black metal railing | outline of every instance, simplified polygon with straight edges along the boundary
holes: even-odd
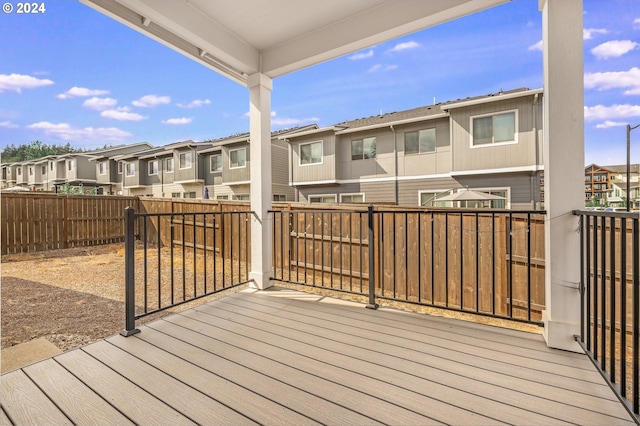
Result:
[[[640,424],[639,412],[640,408],[639,398],[640,374],[639,362],[640,324],[639,308],[640,304],[640,229],[638,212],[574,211],[580,218],[581,248],[581,334],[575,338],[637,423]]]
[[[541,312],[544,307],[544,211],[448,210],[382,210],[369,206],[368,210],[273,210],[273,280],[368,296],[370,307],[375,307],[377,300],[384,299],[519,321],[541,325]]]
[[[135,322],[141,318],[248,282],[250,266],[250,219],[253,212],[205,212],[161,213],[136,213],[133,208],[127,207],[125,217],[126,230],[125,245],[126,314],[125,329],[120,333],[126,336],[136,333]]]

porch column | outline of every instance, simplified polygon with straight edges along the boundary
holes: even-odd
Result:
[[[250,197],[251,209],[254,213],[251,222],[251,269],[249,278],[253,281],[251,286],[260,289],[264,289],[273,285],[270,280],[272,253],[272,220],[268,212],[272,205],[271,134],[270,126],[272,79],[260,73],[249,76],[248,87],[250,91]]]
[[[582,0],[539,0],[543,22],[544,126],[544,187],[546,216],[545,237],[545,309],[542,314],[544,325],[544,337],[549,347],[581,352],[573,336],[580,333],[580,241],[578,231],[578,218],[572,215],[572,210],[584,208],[584,114],[583,15]]]

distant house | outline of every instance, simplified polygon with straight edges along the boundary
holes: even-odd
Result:
[[[542,102],[543,90],[518,89],[516,90],[428,106],[339,123],[333,126],[282,136],[289,144],[292,173],[290,183],[296,190],[296,199],[303,202],[332,203],[392,203],[402,205],[513,208],[536,208],[540,200],[539,181],[542,168]],[[466,187],[499,196],[504,199],[486,202],[444,202],[437,199]]]
[[[630,198],[630,208],[640,208],[640,192],[637,190],[640,183],[640,164],[629,164],[630,197],[627,196],[627,167],[625,163],[624,165],[607,165],[602,168],[609,171],[609,188],[606,195],[606,201],[610,206],[619,207],[625,205],[625,199]]]
[[[95,162],[96,184],[100,193],[111,195],[122,193],[123,172],[121,163],[116,159],[127,154],[132,153],[151,148],[153,146],[145,141],[139,143],[119,146],[92,152],[94,153],[90,161]]]

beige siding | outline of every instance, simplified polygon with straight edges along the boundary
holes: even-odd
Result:
[[[397,134],[398,142],[398,176],[423,176],[429,174],[435,174],[450,173],[452,166],[452,153],[450,143],[450,127],[448,118],[440,119],[403,126]],[[404,143],[404,135],[408,132],[421,130],[435,128],[436,132],[436,151],[431,153],[405,154]]]
[[[336,179],[336,157],[335,148],[336,138],[332,131],[326,133],[303,136],[304,137],[296,137],[294,141],[291,141],[291,157],[293,174],[292,179],[293,183],[300,182],[313,182],[333,180]],[[321,164],[306,165],[300,165],[300,145],[306,143],[315,141],[323,141],[323,161]]]
[[[537,140],[540,146],[542,141],[541,131],[542,113],[541,99],[537,101],[534,112],[533,96],[482,104],[451,110],[453,161],[453,170],[458,171],[494,169],[516,167],[533,166],[542,162],[541,148],[536,146],[536,129],[538,136]],[[508,111],[517,110],[516,130],[518,139],[516,144],[475,147],[471,147],[471,119],[475,116]]]
[[[272,170],[272,180],[273,184],[281,184],[288,185],[289,181],[289,172],[288,149],[287,143],[283,141],[273,140],[271,148],[272,148],[271,158]]]

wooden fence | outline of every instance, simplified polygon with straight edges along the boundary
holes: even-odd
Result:
[[[369,279],[369,245],[373,244],[373,268],[376,296],[390,299],[529,321],[540,321],[545,304],[544,271],[544,218],[543,214],[487,211],[474,213],[465,211],[411,209],[382,206],[374,208],[374,240],[369,242],[367,214],[363,207],[337,207],[324,211],[314,210],[314,206],[292,206],[293,211],[282,210],[274,214],[274,274],[276,279],[368,295]]]
[[[11,254],[114,243],[124,241],[124,208],[128,206],[138,207],[138,197],[75,196],[35,192],[33,193],[3,193],[0,199],[1,254]]]

